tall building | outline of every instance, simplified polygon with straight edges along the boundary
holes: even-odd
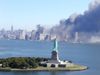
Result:
[[[39,39],[40,40],[45,40],[46,34],[42,34],[44,33],[40,34]]]
[[[35,30],[32,30],[31,33],[31,40],[35,40]]]
[[[11,32],[13,32],[14,31],[13,26],[12,24],[11,28]]]
[[[24,30],[21,30],[19,33],[19,39],[24,40],[25,40],[25,38],[26,34]]]
[[[77,42],[75,43],[79,42],[79,33],[77,32],[75,32],[75,38],[74,42]]]

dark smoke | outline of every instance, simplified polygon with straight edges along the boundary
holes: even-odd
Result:
[[[67,35],[72,38],[76,31],[77,32],[91,33],[95,33],[100,32],[100,1],[99,0],[95,0],[89,5],[89,9],[88,10],[83,13],[85,14],[78,14],[80,15],[75,14],[71,15],[68,19],[60,21],[59,25],[56,26],[51,29],[51,33],[57,33],[55,34],[59,35],[63,37],[67,37],[64,35],[68,34]]]
[[[100,31],[100,5],[98,6],[94,9],[88,11],[83,14],[85,15],[81,15],[76,18],[75,23],[74,22],[75,28],[74,29],[79,32],[81,31],[84,32],[96,32]]]

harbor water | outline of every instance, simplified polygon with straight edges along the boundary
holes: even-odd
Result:
[[[4,72],[0,71],[0,75],[45,75],[43,74],[48,75],[100,75],[100,57],[99,59],[100,55],[100,46],[99,42],[98,44],[85,44],[75,43],[59,42],[59,58],[62,60],[69,60],[73,62],[74,63],[87,66],[90,68],[88,70],[80,71],[44,71],[36,72],[38,71],[28,72]],[[49,57],[50,59],[51,53],[51,52],[53,49],[53,42],[51,41],[33,41],[17,40],[0,40],[0,58],[13,57]]]

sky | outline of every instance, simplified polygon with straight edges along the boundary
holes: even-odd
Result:
[[[50,27],[54,26],[54,25],[59,23],[59,21],[63,19],[67,19],[71,14],[75,13],[82,14],[86,9],[87,11],[89,3],[93,0],[0,0],[0,29],[4,28],[8,30],[10,29],[13,24],[15,30],[16,29],[22,29],[31,30],[36,28],[36,25],[40,24],[46,27]]]

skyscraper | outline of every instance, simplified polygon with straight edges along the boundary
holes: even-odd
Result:
[[[13,34],[14,29],[13,31],[13,24],[11,27],[11,31]]]

